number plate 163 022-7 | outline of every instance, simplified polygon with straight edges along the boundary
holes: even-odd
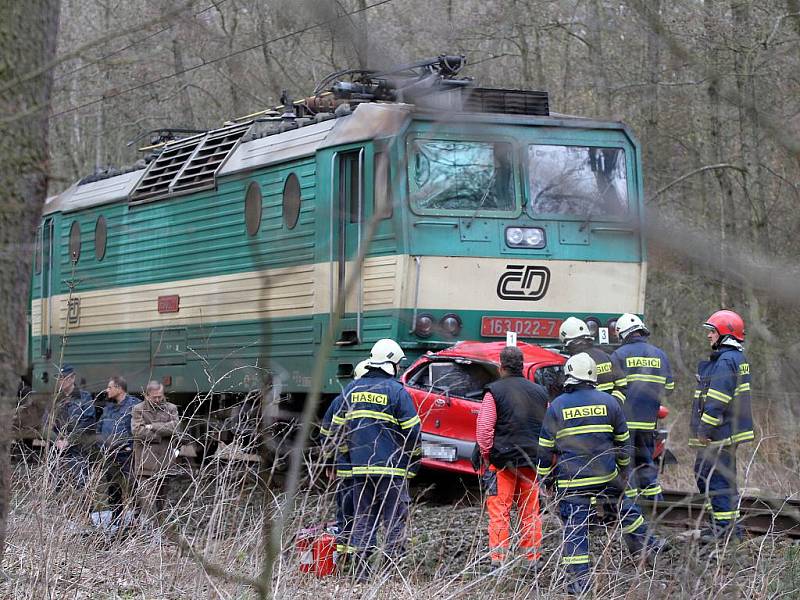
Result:
[[[519,337],[540,338],[557,338],[559,326],[563,322],[559,319],[539,318],[503,317],[485,316],[481,318],[481,336],[488,337],[505,337],[508,331],[516,332]]]

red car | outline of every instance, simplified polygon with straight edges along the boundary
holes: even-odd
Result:
[[[476,438],[476,423],[485,386],[499,377],[499,354],[506,344],[499,341],[490,343],[478,342],[460,342],[450,348],[422,356],[405,371],[401,379],[414,401],[422,421],[423,465],[427,467],[472,474],[471,457]],[[545,386],[553,397],[559,394],[562,380],[562,368],[567,359],[556,352],[532,344],[521,343],[517,344],[524,356],[523,374],[530,380]]]

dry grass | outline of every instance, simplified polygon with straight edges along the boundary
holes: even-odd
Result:
[[[255,468],[241,463],[211,461],[200,470],[184,469],[172,491],[170,512],[163,515],[158,530],[136,527],[112,540],[85,527],[87,510],[94,500],[73,490],[55,493],[45,465],[29,456],[16,463],[16,494],[4,569],[12,578],[0,585],[1,598],[165,598],[253,598],[258,596],[244,580],[256,577],[260,564],[262,511],[275,511],[283,496],[258,485]],[[300,573],[292,534],[302,527],[332,519],[333,489],[307,485],[307,481],[283,530],[280,556],[274,571],[274,595],[278,598],[414,598],[456,599],[478,597],[515,598],[559,598],[564,592],[562,571],[558,566],[562,530],[550,505],[544,521],[546,562],[537,580],[525,579],[513,565],[500,577],[487,575],[482,565],[486,558],[486,518],[474,489],[465,491],[460,501],[446,504],[426,504],[421,488],[411,515],[409,553],[402,565],[387,565],[370,584],[357,586],[344,576],[321,579]],[[624,549],[617,527],[598,527],[593,533],[594,594],[606,598],[788,598],[800,596],[800,552],[786,540],[765,536],[714,554],[674,537],[672,553],[660,558],[654,569],[635,562]],[[306,474],[318,473],[318,465],[305,464]],[[675,487],[687,489],[687,481],[675,481]]]

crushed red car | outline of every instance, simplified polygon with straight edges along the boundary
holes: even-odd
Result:
[[[471,464],[471,457],[476,438],[476,422],[486,385],[499,378],[499,356],[506,343],[502,341],[486,343],[466,341],[437,352],[430,352],[418,359],[402,374],[401,379],[416,405],[422,424],[423,467],[474,474]],[[561,393],[565,357],[553,350],[549,350],[533,344],[519,343],[524,359],[523,375],[529,379],[544,386],[552,399]],[[666,430],[659,430],[654,459],[665,453]],[[662,406],[659,412],[659,419],[667,418],[668,410]],[[675,462],[667,450],[665,463]]]
[[[485,386],[499,377],[499,354],[506,344],[500,341],[491,343],[477,342],[460,342],[450,348],[422,356],[403,373],[401,380],[413,398],[422,422],[423,467],[466,473],[474,473],[470,461],[476,438],[476,423]],[[533,344],[519,343],[524,359],[523,374],[530,380],[543,385],[554,398],[560,392],[563,364],[567,361],[562,355]]]

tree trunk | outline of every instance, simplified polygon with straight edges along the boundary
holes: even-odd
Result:
[[[183,54],[181,44],[177,39],[173,39],[172,47],[173,53],[175,71],[181,88],[180,95],[181,117],[180,125],[189,128],[193,128],[195,121],[193,113],[192,105],[185,73],[183,73],[184,69]]]
[[[3,197],[0,203],[0,339],[0,565],[5,547],[11,494],[11,475],[10,452],[13,414],[18,383],[26,367],[27,358],[24,354],[32,255],[35,230],[47,191],[48,169],[48,114],[52,83],[52,70],[43,75],[0,92],[0,120],[3,130],[3,143],[0,147],[0,180]],[[55,54],[60,4],[59,0],[31,0],[27,2],[0,2],[0,88],[51,61]]]

